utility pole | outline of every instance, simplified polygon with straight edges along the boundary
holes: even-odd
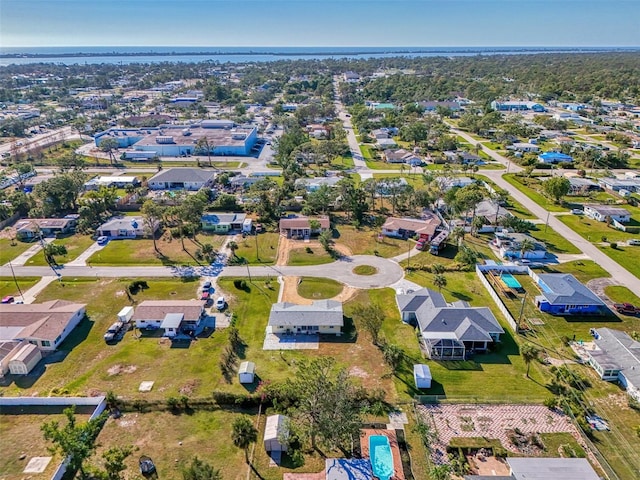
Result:
[[[547,215],[545,224],[545,228],[544,232],[546,233],[547,231],[548,223],[549,219],[550,211],[547,211]]]
[[[517,327],[520,328],[522,318],[524,310],[526,298],[527,297],[527,293],[526,290],[522,300],[520,312],[519,314],[518,325]]]
[[[9,265],[11,270],[13,279],[17,289],[23,302],[24,302],[24,297],[18,282],[17,281],[13,267],[11,261],[9,261]]]

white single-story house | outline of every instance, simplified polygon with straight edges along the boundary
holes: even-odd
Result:
[[[317,191],[321,186],[325,185],[330,188],[336,187],[338,183],[343,177],[332,176],[334,177],[325,177],[303,178],[297,179],[295,183],[296,188],[303,188],[309,193]]]
[[[461,188],[472,184],[475,182],[472,178],[464,176],[458,176],[454,177],[436,177],[435,181],[442,191],[447,191],[455,187],[459,187]]]
[[[415,154],[404,149],[400,149],[396,150],[388,150],[384,152],[385,159],[387,163],[395,163],[402,164],[419,165],[422,163],[422,159]]]
[[[530,143],[526,143],[516,142],[509,146],[507,146],[507,149],[510,150],[522,152],[537,152],[541,149],[538,145]]]
[[[626,209],[619,207],[605,205],[591,204],[584,204],[584,214],[588,217],[601,222],[605,222],[608,217],[621,223],[628,223],[631,219],[631,214]]]
[[[289,418],[283,415],[278,414],[267,416],[263,440],[266,452],[286,452],[288,449],[289,425]]]
[[[626,389],[627,393],[636,400],[640,402],[640,342],[636,341],[625,332],[608,328],[599,328],[592,331],[596,348],[587,352],[589,356],[589,363],[596,371],[602,380],[617,382]]]
[[[501,257],[506,258],[541,259],[545,258],[547,252],[545,244],[525,233],[496,232],[492,244],[498,248]],[[523,256],[522,245],[525,240],[531,241],[533,248],[525,251]]]
[[[244,384],[252,384],[255,379],[255,366],[256,368],[255,362],[245,361],[241,363],[238,371],[239,383]]]
[[[240,232],[251,233],[252,221],[246,218],[246,213],[205,212],[201,217],[201,223],[203,231],[209,231],[215,233],[224,234],[232,232]],[[248,220],[247,226],[245,229],[245,222]]]
[[[506,457],[506,461],[510,469],[510,479],[515,480],[600,480],[601,478],[592,467],[586,458],[544,458],[538,457],[532,458]],[[482,476],[483,480],[492,477]]]
[[[102,187],[108,188],[113,187],[118,188],[135,187],[140,185],[140,180],[135,176],[98,176],[86,182],[84,185],[84,190],[97,190]]]
[[[138,329],[154,329],[163,328],[168,336],[175,336],[180,330],[187,331],[194,331],[196,330],[205,314],[204,305],[203,301],[193,300],[145,300],[136,307],[132,319]]]
[[[414,381],[416,388],[423,389],[427,389],[431,388],[432,378],[430,370],[428,366],[423,364],[416,364],[413,368]]]
[[[151,233],[148,230],[146,222],[142,216],[119,216],[111,219],[100,226],[97,230],[97,236],[106,236],[112,239],[129,239],[140,238]],[[159,227],[159,223],[154,224],[154,235]]]
[[[148,187],[153,190],[164,190],[177,189],[195,191],[212,185],[216,175],[214,171],[195,168],[170,168],[159,172],[148,180]]]
[[[341,330],[344,324],[342,303],[334,300],[318,300],[309,305],[299,305],[286,302],[272,304],[267,329],[267,334],[324,334],[341,335]]]
[[[58,234],[64,234],[72,232],[77,223],[77,218],[66,217],[64,218],[31,218],[18,220],[14,225],[16,232],[16,238],[22,241],[27,241],[39,238],[40,234],[45,237],[54,236]]]

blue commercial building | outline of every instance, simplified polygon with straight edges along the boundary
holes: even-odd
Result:
[[[541,291],[541,295],[535,298],[536,305],[541,311],[554,315],[601,315],[606,312],[607,308],[605,304],[599,297],[570,274],[556,273],[558,274],[546,274],[532,275]]]
[[[158,156],[176,157],[194,155],[207,155],[206,147],[201,144],[208,143],[211,155],[249,156],[257,140],[257,129],[253,126],[237,126],[232,121],[224,120],[205,120],[189,125],[165,125],[155,128],[142,128],[134,129],[112,128],[94,135],[96,147],[100,145],[106,138],[116,139],[119,148],[133,149],[135,151],[153,152]]]
[[[490,103],[492,110],[503,111],[523,111],[546,112],[545,107],[539,103],[530,101],[499,101],[495,100]]]
[[[553,164],[560,163],[570,163],[574,161],[573,158],[569,155],[559,152],[549,151],[551,152],[546,152],[539,155],[538,159],[540,162]]]

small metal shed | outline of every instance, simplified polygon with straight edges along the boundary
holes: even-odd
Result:
[[[288,448],[287,442],[289,434],[288,418],[286,416],[277,414],[267,417],[264,438],[265,451],[270,452],[286,452]]]
[[[245,361],[240,364],[239,372],[238,370],[239,382],[242,384],[250,384],[254,382],[255,374],[255,362]]]
[[[15,355],[11,359],[8,364],[9,370],[10,373],[16,375],[25,375],[29,373],[42,358],[41,352],[36,345],[27,343],[19,348]]]
[[[416,364],[413,369],[416,388],[423,389],[427,389],[431,387],[432,378],[430,370],[428,366],[423,364]]]

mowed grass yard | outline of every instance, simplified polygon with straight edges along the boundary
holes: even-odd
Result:
[[[334,280],[324,278],[308,277],[302,277],[297,290],[299,295],[305,298],[313,300],[329,299],[335,297],[343,290],[344,286],[340,283]]]
[[[246,478],[248,468],[244,459],[244,452],[234,446],[231,438],[233,421],[243,413],[250,414],[254,421],[256,412],[250,411],[244,412],[225,409],[212,411],[198,410],[188,414],[176,415],[169,412],[160,411],[143,413],[126,413],[119,419],[109,418],[96,440],[100,446],[90,462],[100,465],[102,453],[110,447],[117,446],[130,445],[134,447],[134,452],[126,461],[127,469],[124,473],[128,479],[138,475],[138,460],[141,455],[146,455],[153,459],[158,473],[158,478],[167,479],[182,478],[180,470],[184,465],[189,465],[194,455],[220,470],[223,479],[235,479]],[[255,449],[263,447],[260,439]]]
[[[207,263],[203,260],[197,261],[195,253],[202,246],[189,239],[184,239],[185,251],[180,239],[172,239],[167,232],[161,238],[156,240],[157,247],[160,253],[156,252],[154,248],[153,239],[132,239],[112,240],[101,250],[92,255],[86,262],[90,265],[116,266],[123,265],[196,265],[200,263]],[[213,247],[217,251],[228,237],[224,235],[201,234],[196,235],[196,240],[201,244],[210,243]]]
[[[4,265],[15,258],[21,254],[33,245],[33,243],[29,243],[23,242],[17,240],[13,240],[6,238],[0,238],[0,265]]]
[[[21,294],[16,286],[16,282],[17,281],[19,287],[22,291],[23,295],[30,288],[36,284],[40,279],[39,277],[17,277],[15,282],[12,277],[0,277],[0,297],[4,297],[10,295],[16,297]]]
[[[147,398],[164,398],[170,395],[178,395],[180,389],[188,385],[193,394],[205,396],[209,394],[219,379],[216,375],[218,357],[211,355],[211,350],[222,344],[222,335],[214,333],[211,337],[194,342],[189,348],[173,348],[153,337],[136,338],[133,331],[127,332],[122,340],[114,345],[104,344],[103,333],[116,319],[116,315],[121,308],[130,304],[125,293],[125,288],[133,279],[101,279],[82,277],[53,283],[38,295],[38,302],[56,299],[68,300],[87,304],[87,316],[63,343],[60,348],[61,356],[55,356],[42,375],[25,377],[0,390],[7,395],[47,395],[51,392],[72,395],[84,395],[111,390],[125,397],[137,397],[139,382],[147,380],[156,381],[156,386],[153,392],[146,394]],[[148,280],[149,288],[134,296],[137,303],[146,300],[195,299],[198,283],[196,279],[184,281],[172,280]],[[179,365],[180,374],[176,376],[176,365]]]
[[[262,233],[255,236],[248,236],[244,238],[239,238],[236,242],[239,248],[235,253],[238,257],[243,258],[250,264],[255,264],[272,265],[275,263],[278,251],[278,243],[280,239],[280,233],[268,232],[270,233]]]
[[[387,258],[405,253],[414,246],[416,242],[386,237],[384,237],[380,240],[378,239],[381,229],[365,227],[358,229],[350,225],[343,224],[339,224],[334,227],[333,235],[335,243],[343,245],[349,249],[353,255],[373,255],[377,254],[382,257]]]
[[[74,260],[95,242],[89,235],[83,235],[77,234],[54,240],[52,244],[65,246],[67,250],[67,255],[57,256],[55,258],[58,264],[64,264]],[[46,266],[47,264],[42,250],[41,250],[26,261],[25,266]]]
[[[322,247],[314,246],[316,247],[307,247],[310,251],[305,248],[297,248],[290,250],[287,265],[294,266],[304,266],[326,264],[335,261]]]

